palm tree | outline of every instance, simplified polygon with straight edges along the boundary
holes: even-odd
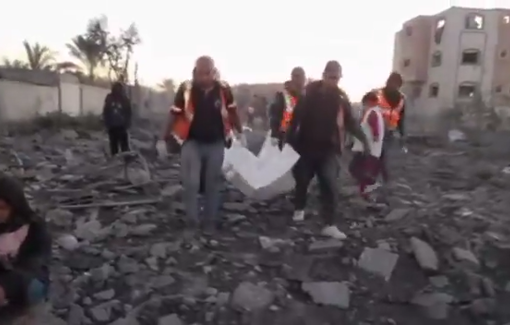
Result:
[[[28,41],[24,41],[23,44],[27,57],[28,64],[28,68],[32,70],[45,70],[52,69],[54,60],[54,52],[49,49],[49,48],[38,43],[31,45]]]
[[[9,60],[8,58],[4,58],[2,62],[1,66],[9,68],[28,69],[28,64],[22,61],[17,59],[13,60]]]
[[[87,70],[88,76],[92,81],[95,77],[96,68],[100,66],[104,63],[105,50],[103,45],[92,38],[88,36],[79,35],[72,39],[71,43],[66,44],[70,54],[77,59],[86,66]]]

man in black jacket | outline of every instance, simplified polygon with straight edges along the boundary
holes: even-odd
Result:
[[[350,103],[345,93],[337,86],[342,74],[341,65],[335,61],[329,61],[325,67],[322,80],[313,82],[308,85],[304,96],[298,102],[287,135],[288,142],[301,155],[294,168],[294,175],[296,182],[294,203],[295,207],[294,221],[303,221],[307,198],[308,186],[315,175],[318,179],[322,209],[321,214],[326,224],[321,235],[344,240],[347,236],[336,227],[334,218],[336,214],[336,200],[338,199],[337,178],[339,174],[339,166],[337,157],[341,152],[344,141],[344,132],[347,131],[364,143],[365,152],[369,152],[369,145],[365,136],[352,115]]]
[[[280,148],[282,147],[285,141],[285,136],[291,121],[295,105],[303,93],[306,80],[306,75],[304,69],[300,67],[295,67],[291,73],[291,80],[284,83],[284,90],[276,93],[274,100],[269,109],[271,139],[273,144],[279,144]]]
[[[111,91],[105,98],[103,110],[103,120],[108,133],[109,138],[111,155],[116,155],[119,151],[126,152],[130,150],[129,143],[128,128],[130,127],[131,123],[132,112],[130,100],[126,95],[122,83],[117,82],[112,85]]]

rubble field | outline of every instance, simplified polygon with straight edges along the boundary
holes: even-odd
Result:
[[[510,325],[510,167],[510,145],[498,135],[486,134],[456,142],[424,137],[410,137],[407,152],[394,151],[391,160],[393,182],[384,192],[390,206],[368,206],[358,201],[355,186],[344,172],[340,179],[342,192],[339,198],[338,226],[350,236],[344,243],[319,237],[321,220],[317,213],[318,202],[313,188],[305,223],[295,223],[291,220],[292,206],[288,196],[268,202],[252,202],[227,184],[222,209],[223,227],[214,235],[185,230],[177,156],[162,160],[156,157],[153,135],[133,129],[131,142],[137,153],[110,160],[105,156],[106,136],[102,133],[65,130],[2,139],[0,143],[0,168],[22,178],[33,205],[50,223],[55,239],[49,312],[37,319],[36,324],[109,325],[288,325],[457,324]]]

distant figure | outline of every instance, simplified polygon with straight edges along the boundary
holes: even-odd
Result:
[[[358,182],[360,194],[363,199],[370,202],[374,201],[370,194],[376,182],[378,176],[381,171],[381,159],[382,149],[385,133],[385,124],[381,109],[378,105],[379,100],[376,92],[373,91],[366,94],[362,100],[363,110],[360,122],[361,128],[365,135],[370,145],[370,154],[363,153],[363,143],[355,138],[352,150],[354,154],[349,167],[350,173]]]
[[[201,223],[206,229],[212,231],[219,225],[218,212],[221,202],[221,190],[223,185],[222,170],[225,150],[225,146],[230,142],[233,131],[237,139],[241,144],[246,145],[246,139],[244,135],[231,88],[227,83],[217,80],[217,71],[211,57],[203,56],[196,60],[192,80],[183,82],[178,89],[171,111],[172,117],[169,121],[164,136],[164,140],[175,138],[181,145],[181,175],[184,192],[184,200],[189,226],[194,227]],[[198,196],[201,183],[204,188],[204,196],[203,219],[199,218],[200,210]],[[203,178],[201,182],[201,171]]]
[[[385,86],[377,91],[379,101],[379,105],[382,110],[382,113],[385,120],[386,134],[384,140],[381,158],[383,183],[388,183],[390,177],[388,165],[388,154],[389,150],[395,142],[398,131],[400,146],[404,147],[405,137],[405,106],[406,102],[404,94],[402,93],[400,89],[403,83],[403,78],[398,72],[392,72],[388,78]]]
[[[321,209],[321,215],[325,224],[321,234],[340,240],[347,237],[336,225],[335,220],[337,213],[339,163],[337,157],[341,152],[345,137],[343,132],[347,131],[360,140],[362,144],[364,152],[369,153],[369,146],[366,137],[352,116],[350,101],[347,96],[338,86],[342,73],[341,65],[335,61],[331,61],[326,64],[322,80],[313,82],[307,85],[305,95],[297,102],[290,125],[287,131],[287,141],[299,153],[300,157],[293,170],[296,182],[294,202],[295,210],[293,218],[296,221],[304,221],[309,185],[312,179],[317,176],[320,191]]]
[[[30,307],[45,301],[47,297],[49,284],[49,271],[52,249],[51,240],[45,220],[36,215],[29,205],[22,186],[16,179],[0,174],[0,324],[9,324],[14,318],[23,317]]]
[[[302,67],[295,67],[291,73],[291,80],[284,82],[284,90],[276,93],[274,100],[269,110],[270,128],[272,143],[276,145],[277,143],[281,149],[285,141],[285,137],[293,115],[295,106],[299,99],[303,94],[306,81],[306,74]]]
[[[130,150],[129,145],[129,141],[128,130],[131,124],[132,114],[132,110],[130,101],[126,95],[122,83],[117,82],[112,85],[111,91],[105,98],[103,110],[103,120],[108,133],[110,145],[110,151],[112,156],[115,156],[119,151],[126,152]]]

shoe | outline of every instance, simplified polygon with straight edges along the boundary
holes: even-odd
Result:
[[[325,236],[340,240],[345,240],[347,237],[347,235],[341,231],[339,230],[337,226],[332,225],[324,228],[323,229],[321,233],[324,237]]]
[[[303,210],[298,210],[294,212],[293,217],[293,221],[300,222],[300,221],[304,221],[305,217],[305,211]]]

